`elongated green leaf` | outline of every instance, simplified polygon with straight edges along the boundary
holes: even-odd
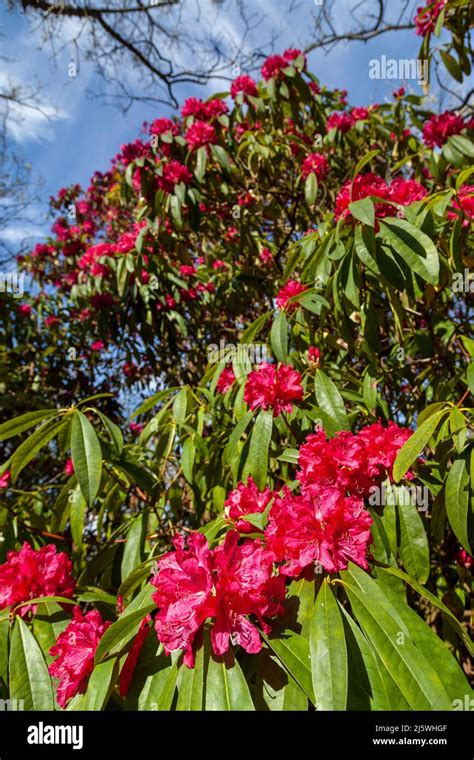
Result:
[[[58,410],[54,409],[49,409],[47,410],[42,410],[29,412],[6,422],[0,425],[0,441],[2,441],[15,436],[28,429],[36,425],[37,423],[52,417],[58,413]]]
[[[472,656],[474,653],[474,645],[466,631],[448,607],[425,587],[398,568],[390,566],[391,567],[380,568],[379,571],[393,574],[406,582],[423,597],[429,601],[434,606],[441,611],[449,623],[464,643]]]
[[[230,651],[224,657],[210,656],[209,661],[206,684],[205,706],[207,711],[251,711],[255,710],[247,683],[238,662]]]
[[[118,676],[119,668],[119,660],[112,658],[95,666],[88,683],[81,709],[89,711],[101,711],[106,705]]]
[[[433,240],[415,226],[403,219],[386,219],[380,222],[381,229],[380,233],[383,238],[392,248],[395,253],[401,256],[411,269],[426,281],[434,285],[438,283],[439,273],[439,257]]]
[[[246,474],[252,475],[257,485],[260,489],[264,489],[266,482],[268,467],[268,458],[273,426],[273,414],[272,410],[261,410],[257,417],[254,427],[251,434],[249,453],[245,468]]]
[[[204,693],[204,680],[206,659],[208,659],[208,653],[203,645],[196,653],[194,668],[189,668],[183,665],[180,669],[178,683],[178,698],[176,708],[179,711],[200,711],[204,709],[203,699]]]
[[[410,633],[393,604],[370,576],[350,562],[348,570],[341,573],[349,598],[354,615],[361,626],[368,640],[385,668],[391,676],[413,710],[433,710],[452,709],[451,701],[438,672],[423,655],[422,648],[411,638]]]
[[[280,637],[269,638],[265,636],[264,637],[268,645],[276,655],[284,667],[296,681],[313,704],[315,704],[315,696],[312,681],[310,651],[309,642],[298,634],[291,631],[286,631],[284,635]]]
[[[136,567],[141,564],[143,557],[143,552],[145,535],[146,521],[147,516],[146,512],[142,512],[134,520],[127,534],[127,538],[121,564],[121,576],[124,581]]]
[[[447,516],[454,533],[466,551],[471,555],[471,550],[468,537],[469,495],[469,477],[464,460],[458,459],[453,464],[450,469],[446,482],[445,490],[446,498],[446,510]]]
[[[114,446],[116,452],[119,457],[121,453],[124,445],[123,436],[119,427],[114,423],[104,414],[97,410],[97,414],[98,414],[101,420],[109,435]]]
[[[369,198],[364,198],[359,200],[349,203],[349,209],[353,217],[364,224],[370,227],[374,227],[375,221],[375,210],[373,201]]]
[[[347,418],[343,399],[338,389],[331,379],[321,370],[317,369],[315,375],[315,389],[317,401],[319,406],[324,412],[330,416],[339,429],[349,429],[349,424]]]
[[[149,612],[156,608],[154,603],[150,602],[144,606],[130,611],[130,605],[122,614],[105,632],[100,641],[95,654],[95,662],[97,663],[104,659],[105,656],[120,653],[135,635],[139,627],[141,622]]]
[[[316,703],[319,710],[345,710],[347,702],[348,676],[348,663],[343,622],[337,602],[326,579],[324,579],[315,603],[310,638],[311,666],[313,687],[316,699]]]
[[[426,582],[428,578],[430,570],[430,560],[428,542],[426,532],[420,515],[415,505],[407,502],[407,498],[398,498],[398,514],[400,522],[400,537],[399,550],[402,561],[406,570],[417,580],[422,583]]]
[[[273,322],[271,329],[271,345],[273,353],[278,361],[285,364],[288,360],[288,331],[286,315],[284,310],[281,310]]]
[[[71,452],[75,471],[83,496],[88,504],[92,505],[100,486],[102,471],[102,453],[100,443],[94,428],[85,415],[79,411],[73,415],[71,434]]]
[[[207,151],[206,146],[201,146],[197,152],[197,156],[195,172],[194,173],[198,182],[202,182],[206,172],[207,162]]]
[[[239,442],[243,434],[247,428],[253,416],[253,411],[249,410],[240,420],[232,432],[226,445],[223,454],[223,462],[227,464],[232,464],[237,448]]]
[[[177,390],[179,390],[179,386],[174,386],[158,392],[148,399],[141,404],[133,413],[129,419],[132,419],[146,413],[155,407],[159,402],[173,393]]]
[[[87,509],[87,505],[79,485],[76,486],[69,497],[69,511],[71,531],[72,536],[76,549],[80,550],[83,542],[85,518]]]
[[[415,432],[405,443],[399,451],[393,467],[393,477],[396,483],[403,477],[411,465],[418,457],[433,435],[446,411],[441,410],[428,417]]]
[[[311,206],[315,203],[317,192],[317,180],[316,176],[314,172],[310,172],[307,177],[305,183],[305,198],[307,205]]]
[[[20,473],[42,448],[48,444],[63,427],[67,424],[66,420],[62,419],[58,421],[49,421],[45,423],[23,442],[15,452],[11,460],[11,468],[12,482],[15,483]]]
[[[17,617],[14,625],[11,642],[9,665],[9,678],[10,698],[20,701],[19,709],[30,710],[54,710],[54,701],[52,684],[44,658],[39,645],[21,617]]]

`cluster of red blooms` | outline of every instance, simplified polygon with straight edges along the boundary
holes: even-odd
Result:
[[[260,540],[249,540],[239,543],[239,533],[231,531],[226,534],[225,543],[210,550],[206,537],[198,533],[190,535],[187,549],[182,536],[175,537],[175,550],[166,554],[159,560],[157,571],[151,583],[158,589],[152,596],[159,610],[155,617],[155,630],[167,653],[180,649],[184,651],[184,663],[193,668],[195,648],[199,645],[205,621],[212,618],[211,642],[214,651],[218,656],[227,652],[230,640],[250,653],[258,653],[262,645],[259,632],[248,616],[255,615],[264,631],[268,633],[271,629],[265,619],[283,612],[282,603],[285,596],[285,578],[273,575],[273,557]]]
[[[379,218],[398,215],[398,209],[394,204],[406,206],[427,196],[427,190],[414,180],[405,180],[400,177],[393,180],[390,187],[384,179],[368,171],[368,173],[356,176],[353,181],[349,180],[343,185],[336,198],[335,213],[336,220],[342,217],[348,220],[353,220],[349,207],[349,203],[371,196],[373,196],[387,202],[383,203],[375,203],[375,215]]]
[[[469,226],[474,220],[474,185],[466,185],[461,186],[457,192],[457,197],[452,202],[452,207],[459,212],[463,213],[466,218],[463,221],[463,226]],[[458,214],[454,211],[448,211],[447,216],[449,220],[454,221],[458,218]]]
[[[465,122],[463,118],[456,114],[448,111],[438,115],[433,115],[427,120],[423,127],[423,139],[426,145],[431,148],[438,147],[442,147],[447,141],[450,136],[458,135],[465,129],[472,128],[474,120]]]
[[[301,401],[303,397],[303,390],[300,373],[290,366],[281,364],[277,367],[268,363],[261,363],[257,369],[249,373],[246,382],[244,393],[244,401],[249,405],[251,410],[261,409],[266,410],[271,408],[275,417],[284,412],[292,413],[293,403]]]
[[[297,49],[288,49],[281,55],[270,55],[264,63],[261,69],[261,73],[264,80],[268,81],[273,78],[281,78],[284,74],[284,70],[290,66],[295,65],[295,61],[301,56],[304,61],[302,69],[306,66],[306,58],[301,50]]]
[[[416,35],[425,36],[434,32],[438,18],[447,4],[448,0],[427,0],[426,6],[417,7],[417,13],[414,20],[416,28]]]
[[[8,551],[7,560],[0,568],[0,609],[26,602],[30,599],[34,599],[47,596],[61,596],[67,598],[72,598],[75,587],[75,580],[72,575],[72,562],[65,553],[57,552],[54,544],[49,544],[36,551],[26,541],[20,551]],[[22,617],[28,617],[36,613],[37,604],[23,604],[18,609],[18,614]]]

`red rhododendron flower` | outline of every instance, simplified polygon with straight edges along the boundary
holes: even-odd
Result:
[[[357,175],[353,181],[349,180],[344,184],[336,197],[335,218],[338,220],[341,216],[345,218],[352,218],[350,213],[349,206],[350,203],[364,198],[370,196],[374,196],[383,199],[389,199],[390,194],[388,186],[384,179],[369,172],[363,175]],[[396,213],[394,207],[387,204],[375,203],[375,212],[377,217],[382,217]]]
[[[261,73],[264,80],[267,81],[274,77],[279,77],[283,69],[288,67],[289,61],[280,55],[270,55],[266,60],[263,65],[261,69]]]
[[[262,363],[257,370],[251,372],[247,378],[244,394],[244,399],[253,411],[260,407],[265,410],[272,407],[274,416],[278,416],[284,411],[291,413],[293,406],[293,402],[301,401],[303,397],[303,391],[300,373],[288,365],[280,365],[277,370],[274,364]]]
[[[103,341],[99,340],[95,341],[91,344],[91,350],[94,351],[102,351],[105,347],[105,345]]]
[[[319,348],[315,346],[310,346],[308,349],[308,357],[309,361],[316,364],[319,363],[321,353]]]
[[[169,193],[173,192],[175,185],[179,184],[182,182],[186,184],[191,180],[192,176],[187,167],[176,160],[170,160],[169,162],[163,165],[163,171],[162,176],[157,177],[158,186],[162,189]]]
[[[231,366],[229,366],[224,368],[220,375],[216,385],[216,388],[219,393],[224,394],[231,388],[236,379],[235,375]]]
[[[303,56],[303,68],[307,67],[306,66],[306,56],[301,49],[297,49],[289,48],[284,51],[283,57],[288,64],[293,64],[298,57]]]
[[[248,75],[241,75],[232,82],[230,92],[233,99],[235,100],[239,93],[243,93],[244,95],[256,97],[258,96],[258,91],[256,83],[253,78]]]
[[[304,180],[310,173],[314,173],[319,180],[324,179],[329,170],[329,164],[326,157],[322,154],[318,153],[311,153],[304,160],[301,167],[301,173]]]
[[[294,577],[313,567],[318,561],[327,572],[333,573],[347,568],[349,560],[366,569],[367,567],[367,548],[371,541],[371,528],[372,520],[361,499],[343,496],[337,489],[322,490],[314,497],[293,495],[289,489],[285,486],[282,497],[277,496],[270,510],[269,520],[265,533],[268,549],[274,553],[276,560],[285,562],[280,570],[286,575]]]
[[[166,118],[157,118],[151,123],[150,130],[150,134],[161,135],[166,133],[170,133],[175,136],[180,133],[180,127],[170,119]]]
[[[364,428],[357,434],[346,431],[339,432],[331,439],[327,440],[324,431],[309,435],[299,451],[299,470],[297,476],[300,481],[303,493],[314,495],[322,488],[336,488],[344,493],[360,496],[369,496],[373,486],[382,482],[387,476],[391,477],[393,464],[400,448],[411,435],[411,430],[401,428],[392,422],[385,428],[378,422]]]
[[[414,19],[417,35],[426,36],[426,34],[434,32],[438,18],[447,3],[447,0],[428,0],[425,6],[421,6],[417,8],[417,14]]]
[[[186,132],[185,137],[187,144],[190,150],[195,150],[202,146],[206,146],[216,142],[216,135],[214,127],[212,125],[202,121],[195,121]]]
[[[21,603],[35,598],[47,596],[63,596],[69,598],[73,596],[75,585],[75,579],[71,576],[72,564],[67,554],[57,551],[53,544],[48,544],[36,551],[25,541],[20,551],[8,551],[6,562],[0,566],[0,609]],[[22,618],[35,613],[37,604],[20,606],[18,613]]]
[[[209,618],[213,619],[211,641],[214,653],[221,656],[228,650],[230,638],[234,645],[241,645],[248,653],[257,653],[261,648],[261,640],[258,630],[248,616],[255,615],[264,631],[269,632],[270,628],[263,618],[279,614],[283,611],[280,603],[285,594],[284,581],[282,577],[272,577],[273,557],[258,540],[245,542],[239,546],[239,533],[232,531],[227,534],[224,544],[210,550],[206,537],[198,533],[190,535],[186,549],[184,538],[180,536],[174,538],[175,551],[166,554],[157,562],[158,570],[151,582],[158,590],[152,595],[158,609],[155,619],[155,630],[167,653],[180,649],[184,651],[184,663],[189,667],[194,667],[194,651],[199,644],[204,622]]]
[[[28,304],[26,303],[22,303],[24,304],[19,304],[17,308],[18,313],[24,316],[30,316],[32,312],[32,307]]]
[[[341,132],[341,133],[345,133],[351,129],[354,124],[354,121],[351,115],[344,112],[334,112],[328,119],[326,124],[326,128],[327,132],[334,128]]]
[[[69,477],[73,475],[75,471],[74,465],[72,459],[68,458],[66,461],[64,468],[64,473]]]
[[[354,107],[352,110],[350,115],[354,123],[360,120],[367,120],[371,114],[368,109],[364,107]]]
[[[390,200],[401,205],[407,206],[414,202],[423,199],[427,194],[427,190],[421,185],[415,181],[411,180],[405,180],[402,178],[395,178],[390,185],[389,194]]]
[[[452,207],[462,212],[467,217],[463,222],[463,226],[468,226],[474,219],[474,185],[462,185],[457,192],[457,196],[452,201]],[[450,220],[454,221],[458,218],[458,214],[454,211],[448,211],[447,218]]]
[[[291,302],[290,299],[306,291],[307,290],[307,286],[295,280],[289,280],[278,292],[276,298],[276,304],[281,309],[285,309],[290,312],[295,310],[298,306],[297,300]]]
[[[267,248],[263,248],[260,253],[259,256],[260,260],[265,264],[269,264],[273,263],[273,255],[269,249]]]
[[[186,99],[181,109],[181,115],[185,118],[190,116],[194,116],[201,119],[204,115],[204,105],[202,100],[195,97],[191,97]]]
[[[224,513],[226,518],[235,522],[235,528],[241,533],[255,533],[258,529],[245,519],[241,519],[246,515],[264,512],[274,494],[268,487],[261,492],[250,475],[246,484],[242,482],[238,484],[237,488],[230,492],[224,504]]]
[[[469,569],[474,566],[474,558],[468,554],[466,550],[462,549],[457,552],[456,558],[457,564],[465,569]]]
[[[9,485],[11,476],[11,472],[10,470],[6,470],[3,474],[4,475],[0,475],[0,489],[6,489]]]
[[[443,146],[450,136],[459,134],[466,126],[462,118],[456,114],[446,111],[438,116],[434,115],[423,125],[423,139],[426,145],[431,148]]]
[[[50,315],[44,319],[44,322],[47,327],[53,327],[61,322],[60,318],[55,315]]]
[[[59,679],[59,685],[57,689],[57,703],[64,708],[75,695],[84,693],[87,687],[88,680],[93,670],[95,652],[105,630],[110,626],[110,622],[103,622],[101,615],[97,610],[88,611],[85,615],[77,605],[73,611],[74,617],[63,632],[58,637],[55,644],[49,650],[50,655],[58,658],[49,665],[49,672],[51,676]]]

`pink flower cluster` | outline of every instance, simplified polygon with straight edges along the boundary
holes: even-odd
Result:
[[[425,36],[429,33],[431,34],[435,29],[437,20],[447,3],[447,0],[427,0],[426,6],[417,7],[417,14],[414,20],[416,28],[416,35]]]
[[[56,551],[56,547],[52,544],[48,544],[36,551],[25,541],[20,551],[8,551],[7,556],[7,561],[0,566],[0,609],[26,602],[31,599],[49,596],[60,596],[72,599],[75,587],[75,580],[72,575],[72,562],[65,553]],[[18,613],[22,618],[36,613],[37,604],[27,604],[18,608]]]
[[[278,416],[284,411],[291,413],[293,407],[293,403],[301,401],[303,397],[303,391],[300,373],[290,366],[282,364],[277,367],[268,363],[261,363],[257,370],[250,372],[247,378],[244,393],[244,400],[253,411],[259,408],[264,410],[273,409],[273,416]]]
[[[310,173],[314,173],[318,180],[324,179],[329,171],[329,164],[327,159],[322,153],[310,153],[304,160],[301,167],[301,173],[304,180]]]
[[[390,204],[408,205],[423,198],[427,195],[427,190],[414,180],[405,180],[400,177],[393,180],[390,187],[383,178],[369,172],[365,174],[356,176],[353,181],[349,180],[344,184],[336,197],[335,218],[338,219],[342,217],[351,220],[352,216],[349,209],[349,203],[371,196],[387,201],[389,203],[375,203],[375,215],[379,218],[397,215],[397,207]]]
[[[314,562],[319,562],[326,571],[333,573],[346,568],[349,560],[367,569],[367,549],[371,542],[371,517],[364,505],[364,498],[369,496],[372,488],[391,475],[393,463],[399,450],[411,433],[390,422],[387,428],[375,422],[355,435],[347,431],[342,431],[328,441],[323,431],[310,435],[300,449],[298,479],[301,486],[301,495],[292,494],[286,486],[282,496],[276,496],[271,508],[265,533],[268,549],[274,553],[276,561],[283,562],[282,572],[290,576],[297,576],[307,571],[312,572]]]
[[[230,641],[251,653],[259,652],[262,645],[259,632],[249,616],[255,616],[264,632],[269,633],[271,629],[265,619],[283,613],[281,602],[285,595],[285,581],[283,576],[273,576],[273,556],[259,540],[247,540],[239,544],[239,533],[231,530],[226,536],[224,544],[211,549],[205,536],[199,533],[189,536],[187,549],[183,536],[174,537],[175,550],[166,554],[159,560],[157,573],[151,581],[157,590],[153,595],[158,611],[155,617],[155,630],[167,653],[180,649],[184,651],[184,662],[189,668],[194,666],[195,650],[199,646],[205,621],[212,618],[211,643],[215,655],[222,655],[228,650]]]
[[[73,619],[59,636],[50,651],[50,655],[57,658],[49,667],[49,672],[51,676],[59,679],[59,685],[57,689],[57,703],[64,708],[73,696],[85,692],[89,678],[94,666],[94,657],[99,643],[106,629],[110,626],[110,622],[104,622],[99,612],[95,610],[83,614],[80,608],[76,606],[73,612]]]
[[[304,285],[298,281],[294,280],[288,280],[286,284],[278,291],[276,298],[276,303],[279,309],[284,309],[289,312],[292,312],[297,309],[298,303],[296,297],[307,290],[308,286]],[[294,302],[290,299],[295,298]]]
[[[251,514],[263,513],[271,500],[275,494],[267,487],[261,492],[250,475],[246,484],[242,482],[238,484],[237,488],[230,492],[224,505],[224,512],[226,519],[234,522],[236,530],[242,533],[255,533],[258,529],[249,522],[245,517]]]
[[[297,49],[288,49],[281,55],[270,55],[264,63],[261,69],[261,73],[264,80],[267,81],[273,78],[279,78],[283,75],[283,70],[289,66],[301,55],[304,57],[304,65],[306,65],[306,59],[302,51]]]
[[[446,142],[450,136],[459,134],[467,126],[462,117],[448,111],[446,111],[441,114],[431,116],[423,126],[423,139],[426,145],[431,148],[438,147],[442,147]]]

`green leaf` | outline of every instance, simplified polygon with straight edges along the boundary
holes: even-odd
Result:
[[[434,606],[442,612],[447,621],[464,643],[471,655],[474,655],[474,646],[466,631],[448,607],[425,587],[412,578],[397,567],[388,567],[380,568],[380,571],[392,574],[398,577],[407,583],[424,598],[426,599]]]
[[[2,441],[17,435],[26,430],[34,426],[41,421],[50,418],[58,413],[58,409],[50,409],[46,410],[42,410],[29,412],[6,422],[0,425],[0,441]]]
[[[218,657],[212,653],[209,658],[206,686],[205,703],[205,711],[255,711],[247,682],[239,665],[230,649],[224,657]]]
[[[399,482],[426,446],[437,428],[439,423],[446,412],[445,410],[440,410],[426,419],[414,433],[405,443],[399,451],[393,467],[393,477],[395,482]]]
[[[396,255],[400,255],[410,268],[427,282],[436,285],[439,278],[439,257],[433,240],[415,226],[404,220],[395,218],[380,221],[380,235],[392,248]]]
[[[336,425],[338,429],[349,429],[349,425],[342,396],[334,383],[322,370],[317,369],[315,373],[315,392],[318,405],[325,413],[329,415]]]
[[[182,388],[176,396],[174,400],[172,405],[173,417],[178,424],[184,424],[186,419],[187,401],[187,388]]]
[[[310,207],[314,204],[316,200],[317,190],[318,185],[316,176],[314,172],[308,173],[305,183],[305,198],[306,202]]]
[[[62,419],[56,422],[52,421],[47,422],[39,428],[22,443],[12,456],[11,463],[11,468],[12,482],[15,483],[20,473],[32,459],[34,459],[38,452],[52,440],[62,427],[68,424],[68,420]]]
[[[349,209],[353,217],[364,224],[372,228],[375,226],[375,210],[373,201],[368,197],[349,203]]]
[[[341,577],[346,588],[354,615],[362,628],[369,642],[386,670],[402,693],[412,710],[448,710],[452,708],[451,701],[438,672],[423,655],[423,651],[412,639],[402,619],[391,601],[370,576],[358,567],[350,563],[348,570],[341,573]]]
[[[446,511],[448,519],[455,535],[466,551],[471,554],[471,550],[468,537],[469,495],[469,477],[464,459],[459,459],[454,462],[449,471],[445,486],[446,502]]]
[[[88,711],[100,711],[105,707],[118,677],[119,667],[119,660],[112,658],[95,666],[90,677],[81,708]]]
[[[10,699],[23,700],[23,709],[27,711],[36,710],[54,710],[54,700],[52,684],[40,646],[21,617],[18,616],[15,621],[11,641],[9,665],[9,677]]]
[[[107,431],[114,446],[116,452],[119,457],[122,452],[124,444],[123,436],[119,427],[108,418],[108,417],[98,410],[97,409],[97,414],[98,414],[103,424]]]
[[[362,169],[380,152],[377,150],[372,150],[360,159],[357,163],[354,170],[353,177],[354,178],[359,175]]]
[[[205,662],[207,658],[207,650],[205,658],[205,647],[201,646],[196,652],[194,668],[189,668],[183,665],[180,669],[177,686],[178,690],[178,698],[176,707],[177,711],[199,711],[203,710]]]
[[[94,428],[85,415],[77,410],[72,419],[71,438],[71,451],[74,468],[82,493],[87,503],[91,506],[99,490],[102,472],[102,453],[100,443]]]
[[[430,559],[428,542],[426,532],[420,515],[415,505],[408,503],[406,498],[400,498],[400,494],[404,489],[396,489],[397,496],[398,512],[400,523],[400,533],[399,552],[404,566],[408,573],[421,583],[425,583],[428,579],[430,571]]]
[[[87,505],[79,486],[80,485],[76,485],[69,497],[69,511],[71,531],[72,537],[76,548],[80,550],[83,542],[84,526]]]
[[[206,172],[207,162],[207,151],[206,146],[201,146],[197,152],[196,167],[194,173],[198,182],[202,182]]]
[[[156,608],[155,603],[151,602],[139,608],[130,610],[131,605],[129,605],[119,618],[106,630],[100,641],[95,654],[95,662],[100,662],[107,655],[111,655],[121,653],[137,632],[141,622],[149,612]]]
[[[345,710],[347,702],[348,678],[348,662],[343,621],[341,615],[338,604],[332,592],[326,577],[322,584],[315,602],[310,637],[312,680],[318,710]]]
[[[313,704],[316,704],[312,680],[310,652],[309,642],[298,634],[292,631],[286,631],[281,636],[270,638],[263,636],[268,645],[276,655],[284,667],[296,681]]]
[[[284,310],[281,310],[273,322],[270,335],[271,339],[271,348],[277,360],[285,365],[288,360],[288,328],[286,315]]]
[[[273,411],[271,410],[261,410],[257,417],[251,434],[248,458],[245,467],[245,473],[253,476],[258,488],[262,490],[265,488],[268,468],[268,458],[273,426]]]
[[[121,574],[122,580],[125,580],[136,567],[141,564],[144,545],[146,524],[147,520],[147,513],[143,511],[134,519],[128,532],[121,564]]]

